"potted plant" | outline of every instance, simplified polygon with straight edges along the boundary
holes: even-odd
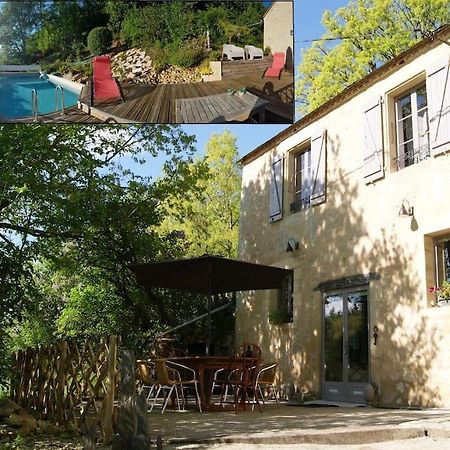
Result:
[[[450,304],[450,282],[448,281],[444,281],[440,287],[433,287],[429,288],[429,292],[431,293],[435,293],[436,295],[437,300],[435,304],[432,306],[440,306],[440,304],[445,302],[446,304]]]
[[[273,325],[281,325],[283,324],[292,322],[292,314],[288,311],[285,309],[278,309],[271,311],[269,314],[269,322]]]

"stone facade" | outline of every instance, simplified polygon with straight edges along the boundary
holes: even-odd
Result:
[[[293,3],[290,1],[274,1],[264,15],[264,49],[269,47],[272,53],[279,52],[283,52],[287,54],[287,65],[288,69],[292,69],[293,41]]]
[[[311,390],[323,396],[323,292],[317,289],[319,283],[362,274],[376,274],[365,286],[368,290],[368,328],[369,382],[375,386],[377,404],[385,406],[450,406],[450,307],[434,307],[435,296],[427,291],[435,283],[434,244],[436,236],[450,235],[450,112],[449,74],[450,47],[438,41],[427,41],[407,57],[397,59],[389,72],[375,72],[342,96],[300,120],[289,129],[243,158],[243,177],[240,234],[240,259],[294,270],[293,305],[293,322],[280,325],[269,324],[269,312],[277,307],[277,291],[258,291],[242,295],[237,305],[236,330],[238,341],[246,339],[262,346],[265,361],[276,360],[280,363],[279,384],[293,382],[296,387]],[[425,159],[400,170],[397,165],[397,133],[395,105],[398,98],[418,85],[428,86],[427,76],[436,64],[446,65],[447,89],[441,104],[445,109],[439,119],[449,141]],[[290,212],[290,205],[294,200],[294,155],[312,144],[311,140],[319,134],[322,140],[324,197],[314,204],[297,212]],[[368,103],[381,98],[379,105],[382,114],[381,163],[377,176],[368,176],[365,143]],[[273,162],[281,159],[283,165],[281,219],[269,222]],[[401,205],[414,206],[414,216],[399,217]],[[289,238],[299,242],[298,250],[285,252]],[[430,123],[436,120],[430,110]],[[446,41],[450,34],[447,26]]]

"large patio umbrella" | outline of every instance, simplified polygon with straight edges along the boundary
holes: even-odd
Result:
[[[292,274],[291,270],[209,255],[205,255],[201,257],[133,265],[129,267],[135,275],[139,284],[146,288],[168,288],[189,291],[208,295],[208,313],[211,309],[211,296],[222,293],[227,293],[241,291],[269,289],[277,289],[281,287],[284,278]],[[208,336],[207,353],[209,352],[210,342],[210,314],[208,314]]]

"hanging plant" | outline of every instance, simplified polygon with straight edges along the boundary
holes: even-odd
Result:
[[[280,310],[276,309],[278,310],[274,310],[269,313],[269,322],[274,325],[281,325],[283,324],[292,322],[292,314],[288,311],[284,309],[280,309]]]

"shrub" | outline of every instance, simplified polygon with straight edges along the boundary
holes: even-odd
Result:
[[[166,68],[170,65],[169,59],[169,53],[168,49],[157,46],[154,46],[146,48],[146,53],[150,58],[152,62],[152,66],[156,71],[160,71]]]
[[[112,41],[112,33],[108,28],[104,27],[96,27],[89,32],[87,40],[88,47],[91,52],[95,55],[99,55],[103,54],[111,47]]]
[[[198,65],[205,57],[205,50],[204,46],[203,39],[199,38],[195,38],[184,42],[180,44],[176,42],[169,47],[170,53],[170,64],[176,66],[186,68]]]
[[[218,49],[212,50],[208,53],[208,59],[212,61],[220,61],[222,56],[222,48]]]

